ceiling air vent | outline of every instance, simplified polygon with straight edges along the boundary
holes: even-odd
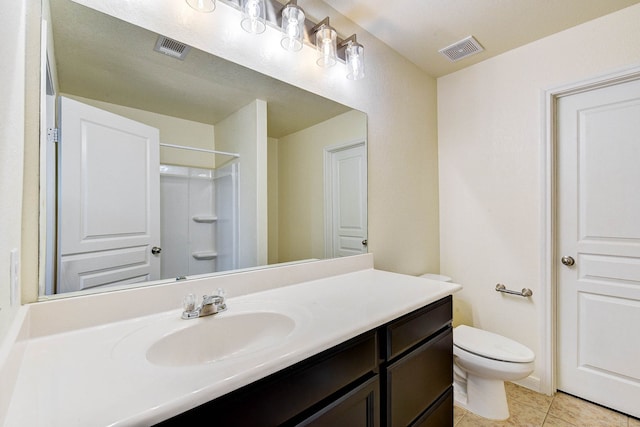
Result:
[[[464,39],[442,49],[438,51],[450,60],[450,61],[455,62],[464,58],[475,54],[485,50],[473,36],[469,36]]]
[[[154,49],[156,51],[183,61],[190,49],[190,46],[184,44],[172,39],[159,35]]]

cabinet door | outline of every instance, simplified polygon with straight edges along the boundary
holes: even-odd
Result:
[[[379,383],[378,376],[376,375],[349,393],[330,404],[302,422],[295,425],[299,427],[379,427]]]
[[[448,328],[440,334],[417,348],[389,366],[386,371],[386,415],[387,425],[394,427],[407,426],[428,408],[453,382],[453,338],[452,329]]]
[[[412,427],[430,427],[453,426],[453,388],[452,386],[422,415],[421,415],[417,421],[410,426]]]

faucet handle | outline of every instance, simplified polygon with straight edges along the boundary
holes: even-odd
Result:
[[[196,296],[192,293],[190,293],[183,298],[183,308],[185,312],[191,312],[195,310],[196,300]]]
[[[214,303],[216,306],[217,312],[225,311],[227,308],[226,304],[225,299],[226,292],[222,288],[218,288],[217,293],[213,298],[214,298]]]

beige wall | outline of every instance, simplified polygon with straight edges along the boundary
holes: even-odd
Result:
[[[251,267],[267,264],[267,109],[266,102],[262,100],[255,100],[221,121],[215,124],[215,133],[218,149],[227,152],[234,152],[239,154],[239,184],[238,207],[239,225],[238,229],[239,247],[239,268]]]
[[[159,129],[160,133],[160,142],[191,147],[215,150],[214,137],[214,125],[201,123],[128,107],[66,94],[60,94],[87,104],[131,119]],[[160,163],[203,168],[213,168],[215,164],[214,155],[172,148],[161,147],[160,154]]]
[[[279,228],[278,201],[279,197],[278,174],[278,161],[279,139],[269,137],[267,144],[267,194],[268,198],[267,205],[268,227],[268,264],[279,263]]]
[[[324,147],[366,141],[367,122],[365,114],[354,110],[290,135],[280,138],[278,147],[279,153],[278,204],[279,226],[279,262],[284,262],[315,258],[324,258],[325,251],[324,242]]]
[[[441,271],[465,287],[456,297],[455,321],[467,323],[514,338],[532,348],[540,360],[541,326],[543,307],[540,300],[542,243],[542,190],[543,94],[546,89],[640,63],[640,4],[546,38],[447,76],[438,79],[438,131],[439,135]],[[498,281],[513,289],[532,288],[533,296],[530,300],[503,296],[493,290]],[[543,375],[539,363],[533,377]]]
[[[0,55],[3,59],[3,63],[0,67],[0,80],[2,84],[2,96],[0,96],[0,303],[0,341],[6,332],[15,314],[20,302],[19,292],[16,305],[10,305],[10,251],[16,249],[21,253],[21,229],[23,178],[25,103],[25,31],[26,13],[25,0],[0,5],[0,25],[2,29],[4,42],[0,44]]]

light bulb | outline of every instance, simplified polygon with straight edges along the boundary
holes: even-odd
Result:
[[[242,6],[243,17],[241,23],[241,27],[246,31],[250,33],[257,34],[263,33],[266,29],[264,0],[244,0],[243,7]]]
[[[303,43],[305,15],[301,8],[294,4],[289,4],[282,10],[282,26],[283,36],[281,40],[281,44],[284,49],[291,51],[298,51],[302,49]]]
[[[353,41],[349,41],[347,47],[345,51],[345,55],[347,70],[347,78],[351,80],[358,80],[364,78],[364,50],[363,46]]]
[[[316,31],[316,44],[318,51],[318,58],[316,64],[322,67],[330,67],[336,64],[336,40],[337,34],[329,25],[323,25]]]
[[[288,21],[287,30],[287,35],[291,38],[299,38],[299,30],[297,21],[293,19],[289,19]]]

